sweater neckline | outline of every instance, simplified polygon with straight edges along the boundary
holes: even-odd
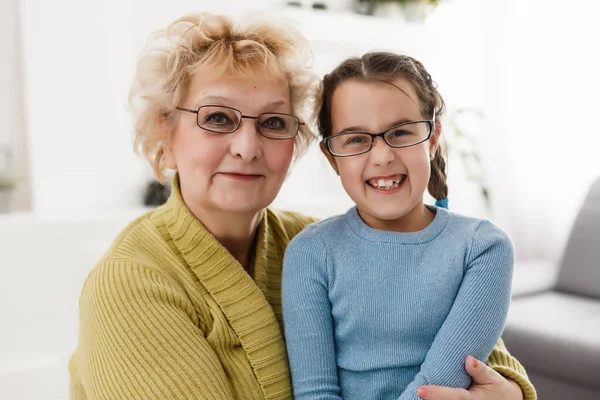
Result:
[[[415,232],[397,232],[374,229],[367,225],[361,218],[356,206],[349,209],[345,216],[348,223],[357,235],[367,240],[375,242],[383,242],[403,244],[417,244],[429,242],[434,239],[442,232],[446,225],[449,218],[449,212],[442,208],[427,205],[426,207],[435,213],[434,219],[425,229]]]
[[[277,383],[283,380],[289,381],[289,374],[283,338],[278,319],[266,298],[268,263],[274,261],[268,259],[268,228],[268,216],[273,214],[269,211],[265,212],[258,229],[258,233],[254,275],[258,281],[253,280],[234,257],[227,250],[202,224],[191,212],[181,196],[178,175],[172,181],[172,193],[163,210],[165,224],[174,244],[199,281],[219,307],[236,333],[259,382],[266,399],[277,397],[277,394],[270,392],[269,387],[278,387]]]

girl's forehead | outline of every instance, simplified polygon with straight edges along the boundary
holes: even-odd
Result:
[[[395,80],[390,82],[380,81],[349,81],[340,85],[334,93],[331,103],[331,113],[332,131],[335,133],[346,130],[359,130],[376,131],[384,129],[395,123],[402,121],[417,120],[422,119],[419,103],[415,90],[407,80]]]
[[[416,92],[413,86],[409,81],[403,79],[399,79],[394,81],[348,81],[341,84],[335,91],[331,100],[331,107],[332,111],[339,109],[345,109],[350,113],[354,113],[361,110],[370,110],[374,112],[378,110],[395,110],[407,112],[417,117],[420,115],[420,103]]]

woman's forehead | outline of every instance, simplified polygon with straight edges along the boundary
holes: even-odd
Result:
[[[199,73],[194,73],[192,77],[188,90],[188,99],[192,102],[194,106],[198,106],[210,104],[231,106],[234,107],[249,104],[265,107],[290,108],[290,92],[288,84],[280,79],[276,79],[266,76],[241,76],[239,77],[226,74],[216,77]]]

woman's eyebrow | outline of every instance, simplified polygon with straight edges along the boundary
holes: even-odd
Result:
[[[196,99],[195,104],[196,106],[200,106],[207,101],[214,102],[218,105],[224,105],[230,103],[231,103],[231,99],[223,96],[217,95],[208,95],[206,96],[202,95]]]
[[[216,105],[231,106],[235,105],[235,101],[230,98],[224,96],[218,95],[208,95],[206,96],[201,96],[195,101],[195,105],[198,107],[206,104],[206,102],[211,102]],[[284,100],[276,100],[265,104],[262,108],[267,109],[276,109],[283,106],[287,106],[289,104]]]
[[[265,105],[265,108],[277,108],[288,105],[288,102],[287,102],[283,100],[280,100],[276,101],[270,102]]]

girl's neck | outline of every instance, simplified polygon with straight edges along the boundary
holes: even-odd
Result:
[[[435,212],[431,211],[424,203],[420,202],[414,207],[408,213],[401,217],[393,220],[383,220],[370,215],[361,213],[359,208],[358,212],[361,218],[368,226],[374,229],[386,231],[401,232],[416,232],[421,231],[428,227],[433,221],[435,217]]]

